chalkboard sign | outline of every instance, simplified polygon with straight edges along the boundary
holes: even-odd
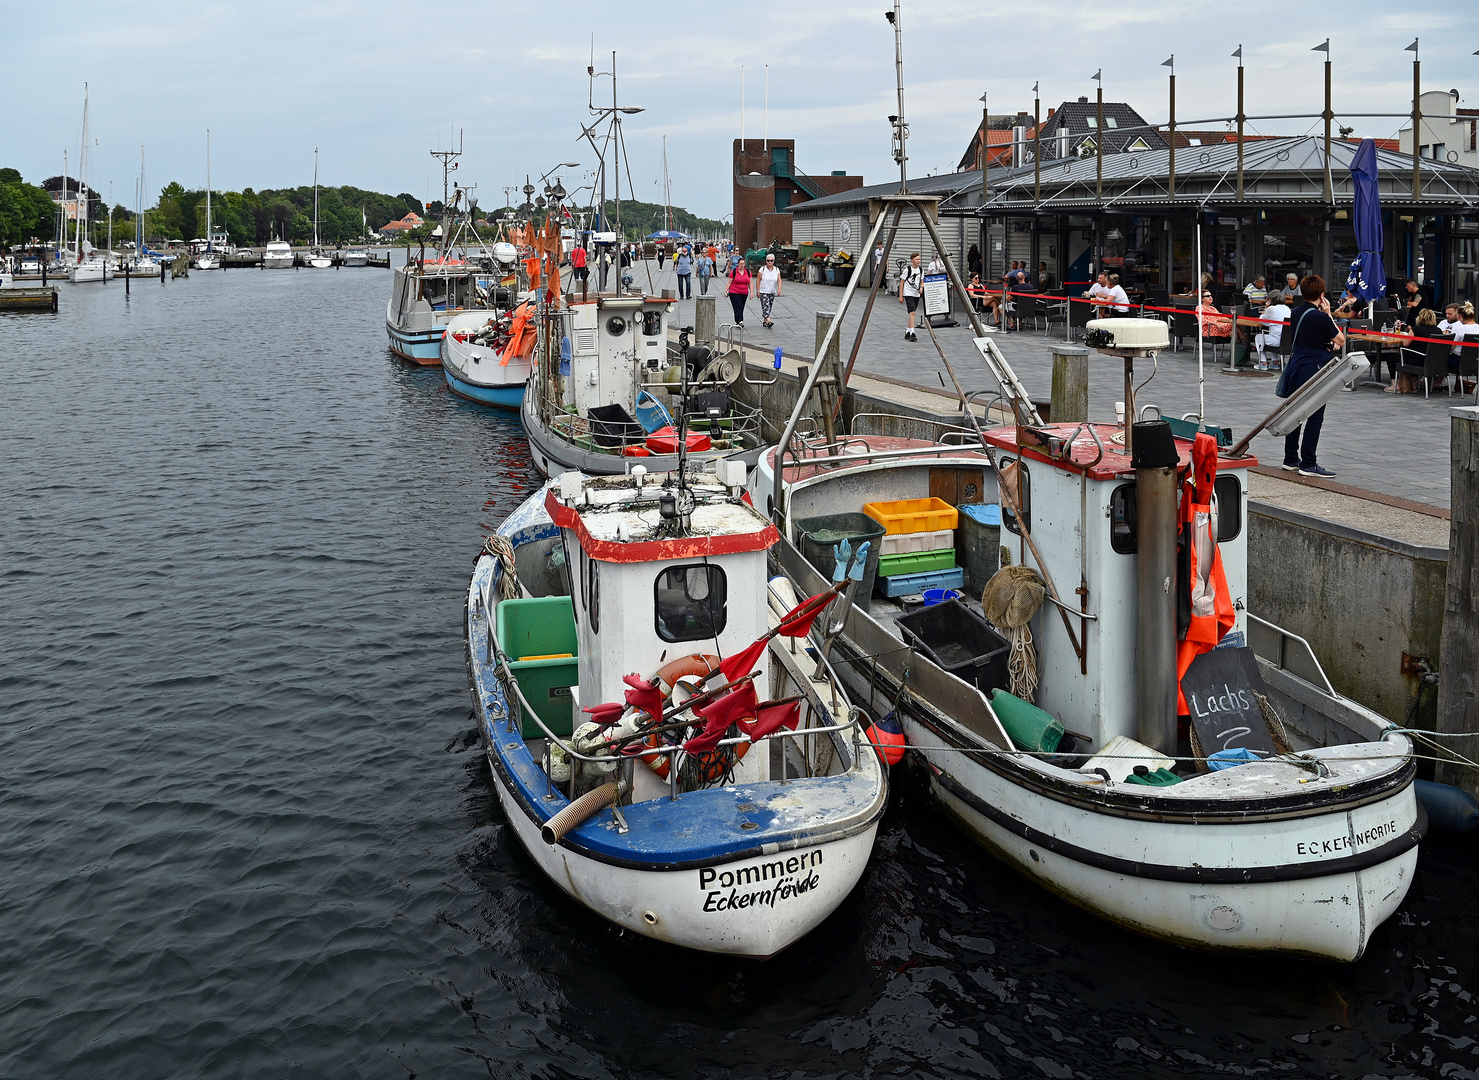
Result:
[[[1247,748],[1264,758],[1278,754],[1254,693],[1267,693],[1254,653],[1249,647],[1236,648],[1218,648],[1197,657],[1191,664],[1181,682],[1182,692],[1186,700],[1190,722],[1194,728],[1204,757],[1231,748]]]
[[[948,275],[944,273],[924,275],[922,283],[922,293],[924,314],[928,317],[949,315],[951,311],[951,295]]]

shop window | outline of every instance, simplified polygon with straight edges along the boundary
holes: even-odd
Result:
[[[664,642],[685,642],[717,637],[724,630],[727,620],[727,580],[721,567],[703,564],[690,564],[665,568],[657,577],[655,584],[656,633]]]

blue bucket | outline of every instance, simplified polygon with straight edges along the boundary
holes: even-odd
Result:
[[[962,594],[958,589],[930,588],[923,591],[924,606],[927,607],[961,598]]]

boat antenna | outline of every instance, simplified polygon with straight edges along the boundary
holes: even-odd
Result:
[[[444,192],[442,207],[441,223],[443,256],[447,253],[450,233],[448,214],[448,200],[450,195],[449,174],[457,169],[457,159],[462,155],[462,132],[459,128],[457,145],[454,150],[449,143],[449,149],[430,151],[431,156],[441,161],[443,170]]]

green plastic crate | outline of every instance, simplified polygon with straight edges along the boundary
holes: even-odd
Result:
[[[879,563],[878,575],[882,577],[928,572],[949,569],[955,566],[956,553],[954,547],[950,547],[927,552],[909,553],[881,556]]]
[[[568,736],[573,732],[571,688],[578,684],[578,642],[571,598],[566,595],[501,601],[496,608],[497,639],[523,695],[540,719],[557,735]],[[510,709],[518,709],[524,738],[544,737],[544,730],[511,698]],[[563,653],[570,656],[531,660],[520,658]]]

